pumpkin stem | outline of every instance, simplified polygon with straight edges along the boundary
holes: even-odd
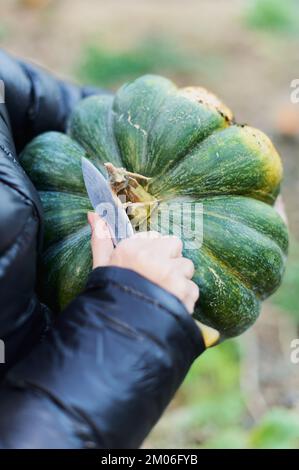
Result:
[[[162,201],[157,199],[152,201],[136,202],[127,202],[122,204],[124,209],[131,207],[143,207],[152,205],[157,204]]]
[[[108,162],[104,164],[107,171],[110,184],[112,190],[121,201],[124,208],[129,210],[128,214],[132,220],[139,223],[149,217],[151,213],[157,205],[158,201],[150,194],[140,182],[147,183],[151,178],[142,175],[137,173],[127,171],[124,167],[115,167],[112,163]]]
[[[153,178],[150,177],[147,177],[143,175],[136,173],[127,171],[126,174],[128,176],[132,177],[136,179],[140,179],[145,181],[149,181]]]

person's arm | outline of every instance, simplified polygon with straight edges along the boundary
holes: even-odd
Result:
[[[0,390],[0,447],[5,448],[132,448],[138,447],[157,421],[180,385],[193,361],[205,349],[201,335],[192,318],[180,302],[173,296],[136,273],[122,268],[106,267],[96,269],[90,276],[86,289],[63,313],[55,327],[42,344],[34,349],[28,357],[9,372],[7,379]]]
[[[133,270],[118,266],[98,267],[90,275],[85,291],[62,312],[56,324],[41,344],[36,344],[47,326],[43,310],[34,293],[36,259],[38,247],[38,235],[41,231],[42,211],[37,193],[18,163],[12,133],[20,149],[28,137],[22,129],[28,129],[29,137],[65,121],[70,105],[61,114],[64,118],[56,120],[56,109],[51,102],[52,93],[45,83],[52,82],[54,89],[64,89],[68,85],[56,84],[54,78],[28,77],[30,89],[23,85],[23,67],[5,56],[0,59],[0,74],[6,85],[6,105],[0,105],[0,298],[1,302],[0,339],[4,339],[7,367],[11,369],[0,387],[0,448],[24,448],[134,447],[139,445],[161,414],[183,379],[194,358],[205,349],[202,335],[180,300]],[[29,89],[31,101],[25,96]],[[48,95],[43,100],[35,97]],[[0,374],[5,366],[0,363]]]
[[[39,133],[51,130],[64,131],[69,114],[80,99],[90,94],[103,92],[103,90],[69,84],[55,78],[40,68],[20,60],[0,50],[0,79],[4,84],[4,101],[0,105],[0,304],[0,340],[5,341],[6,365],[0,364],[0,378],[13,363],[29,351],[48,327],[48,318],[47,309],[40,304],[34,292],[35,286],[37,255],[42,243],[42,209],[39,197],[33,185],[18,162],[18,153],[29,140]]]
[[[29,142],[33,137],[43,132],[51,130],[64,132],[68,118],[72,110],[79,100],[92,94],[111,93],[107,90],[86,86],[82,87],[77,85],[65,82],[54,77],[48,72],[34,65],[13,57],[0,49],[0,79],[4,80],[5,90],[5,102],[10,120],[12,129],[13,139],[18,153],[21,151],[25,144]]]

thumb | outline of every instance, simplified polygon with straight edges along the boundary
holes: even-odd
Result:
[[[112,253],[114,248],[109,229],[106,223],[97,213],[93,212],[88,212],[87,216],[91,229],[92,234],[91,239],[91,244],[93,259],[93,268],[104,266],[108,265]]]

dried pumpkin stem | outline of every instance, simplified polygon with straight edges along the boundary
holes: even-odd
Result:
[[[156,198],[154,197],[147,191],[145,186],[140,183],[143,182],[148,182],[151,178],[142,175],[134,172],[130,172],[123,168],[122,167],[118,168],[108,161],[105,165],[108,175],[111,188],[115,195],[121,199],[125,196],[125,203],[122,199],[122,204],[125,209],[130,208],[130,216],[135,218],[135,220],[143,220],[149,216],[156,206],[158,202]]]
[[[150,177],[147,177],[143,175],[137,173],[126,171],[126,175],[133,178],[138,179],[140,179],[145,181],[149,181],[153,178]]]
[[[123,208],[132,207],[143,207],[145,206],[158,204],[161,200],[155,199],[155,200],[139,202],[131,202],[123,203]]]

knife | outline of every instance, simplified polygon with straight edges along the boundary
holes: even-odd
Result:
[[[82,156],[81,164],[83,177],[88,196],[93,207],[100,217],[104,219],[109,229],[114,246],[115,246],[123,239],[131,237],[134,233],[132,225],[121,203],[117,203],[107,180],[95,166],[95,165],[86,158]]]

